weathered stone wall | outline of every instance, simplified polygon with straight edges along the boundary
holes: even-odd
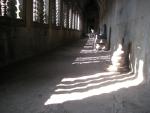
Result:
[[[121,43],[122,38],[124,38],[125,45],[127,48],[127,44],[130,42],[132,43],[131,50],[131,63],[133,66],[138,68],[138,65],[135,65],[135,61],[143,60],[144,62],[144,72],[146,80],[148,81],[150,71],[149,66],[150,68],[150,58],[149,56],[150,52],[149,47],[150,49],[150,37],[149,39],[150,33],[150,15],[149,13],[150,9],[150,5],[149,7],[150,1],[148,0],[113,0],[111,1],[107,0],[106,8],[106,12],[102,19],[101,20],[101,25],[105,24],[106,22],[107,28],[107,33],[109,38],[110,36],[111,40],[111,49],[112,51],[116,50],[117,47],[119,43]]]
[[[49,51],[61,45],[66,43],[66,44],[74,40],[78,40],[80,38],[81,34],[82,31],[75,30],[69,29],[64,29],[62,26],[58,28],[59,27],[53,27],[51,24],[51,18],[49,18],[49,24],[43,25],[45,24],[34,23],[33,20],[33,11],[32,13],[33,8],[33,4],[32,0],[25,0],[24,5],[25,7],[24,12],[25,16],[23,18],[23,23],[22,20],[15,20],[5,17],[0,16],[0,67],[4,66],[13,62],[30,57],[36,55],[40,54],[44,52]],[[80,15],[81,20],[80,21],[82,22],[82,15]],[[82,30],[82,23],[79,23],[81,24],[80,26]]]
[[[64,28],[59,29],[41,25],[37,25],[35,26],[32,22],[32,24],[28,26],[28,22],[23,26],[21,25],[17,26],[11,25],[13,26],[7,25],[2,25],[1,23],[0,30],[0,67],[4,66],[10,63],[16,62],[16,61],[20,60],[36,55],[49,51],[53,49],[62,45],[62,44],[66,44],[74,40],[78,40],[80,38],[81,32],[82,31],[63,29]]]

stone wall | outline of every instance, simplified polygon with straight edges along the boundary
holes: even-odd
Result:
[[[133,66],[133,68],[137,68],[140,66],[136,65],[135,66],[135,62],[140,60],[144,61],[144,68],[145,80],[148,81],[150,80],[150,79],[146,79],[150,77],[149,75],[150,71],[149,66],[150,68],[150,56],[149,58],[150,50],[149,51],[150,43],[150,37],[149,39],[150,33],[150,15],[149,13],[150,9],[150,5],[149,7],[150,1],[148,0],[113,0],[111,1],[107,0],[106,7],[106,11],[102,18],[101,19],[101,26],[106,23],[107,27],[107,36],[111,38],[111,48],[112,52],[116,49],[119,43],[121,43],[121,40],[124,39],[124,45],[127,49],[127,46],[129,42],[132,44],[131,49],[131,63]]]
[[[81,31],[65,29],[62,28],[60,29],[49,27],[49,25],[46,26],[42,25],[37,25],[33,23],[31,24],[28,23],[31,21],[27,21],[27,23],[23,25],[12,25],[7,22],[11,21],[12,20],[5,20],[6,24],[2,25],[1,21],[0,24],[0,67],[2,67],[8,64],[33,56],[49,51],[53,49],[62,45],[63,44],[67,44],[71,42],[72,41],[77,40],[79,39],[81,35]]]
[[[8,7],[12,8],[12,6],[14,7],[13,9],[9,10],[16,14],[16,10],[12,10],[15,9],[16,8],[14,4],[9,5],[11,6],[3,7],[5,6],[0,7],[0,10],[2,7],[3,11],[4,15],[0,15],[0,67],[2,67],[11,63],[36,55],[49,51],[64,44],[68,44],[72,41],[77,40],[80,38],[82,30],[82,15],[80,15],[80,25],[81,28],[80,31],[78,30],[69,29],[69,28],[66,29],[62,27],[63,25],[56,27],[52,26],[51,21],[51,14],[50,15],[48,24],[33,22],[33,1],[31,0],[24,0],[24,10],[22,11],[23,15],[22,19],[18,19],[9,17],[7,14]],[[50,7],[49,6],[50,14],[51,12],[51,5],[49,5]],[[75,5],[76,0],[73,4],[71,5]],[[61,21],[63,22],[62,17],[61,17]],[[4,1],[0,3],[7,2],[5,1]],[[5,5],[7,4],[2,4]]]

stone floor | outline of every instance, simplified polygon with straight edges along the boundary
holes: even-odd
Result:
[[[61,47],[53,53],[49,53],[23,61],[3,69],[1,69],[1,77],[2,77],[0,85],[0,113],[150,113],[150,86],[143,84],[138,85],[136,80],[137,76],[131,73],[127,73],[121,74],[119,73],[107,72],[106,69],[110,63],[110,52],[100,52],[96,53],[93,49],[92,44],[94,39],[83,39],[78,42],[70,46]],[[133,80],[135,84],[132,85]]]

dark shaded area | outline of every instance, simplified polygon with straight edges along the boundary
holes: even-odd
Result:
[[[111,35],[112,31],[110,26],[109,30],[108,43],[108,50],[110,50],[111,46],[111,37],[112,33]]]
[[[103,62],[96,63],[84,64],[83,65],[77,64],[73,65],[72,63],[76,61],[74,60],[79,57],[94,57],[102,55],[106,55],[110,53],[86,53],[81,53],[82,49],[89,51],[94,49],[92,48],[84,48],[86,45],[90,47],[93,43],[87,43],[87,40],[83,39],[85,40],[81,40],[75,44],[72,44],[67,46],[63,46],[58,50],[35,57],[30,58],[25,60],[1,69],[0,71],[1,75],[0,90],[0,96],[4,98],[0,98],[1,104],[0,111],[4,113],[7,113],[7,111],[14,113],[19,113],[23,110],[20,109],[23,108],[25,113],[33,111],[31,110],[38,111],[44,111],[48,108],[44,105],[44,103],[50,96],[54,91],[56,87],[64,77],[76,77],[84,75],[89,75],[95,73],[103,72],[105,67],[107,67],[107,63]],[[9,109],[6,109],[6,105]],[[10,108],[13,106],[13,109]],[[22,103],[21,105],[18,103]],[[25,108],[27,107],[28,109]]]
[[[84,27],[83,28],[85,33],[90,32],[90,29],[94,29],[95,32],[98,32],[99,28],[99,17],[100,19],[99,14],[99,7],[96,0],[87,0],[86,2],[84,1],[80,1],[84,3],[83,12],[83,17],[84,21],[83,25]]]

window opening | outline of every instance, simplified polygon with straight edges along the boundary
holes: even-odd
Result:
[[[0,16],[5,16],[16,19],[22,19],[23,17],[23,0],[0,0]]]
[[[56,26],[60,26],[61,20],[60,18],[61,14],[61,1],[59,0],[54,1],[56,2],[55,6],[56,4],[55,8],[56,6]]]
[[[49,0],[33,0],[33,21],[36,22],[46,24],[48,24],[49,8]]]
[[[64,1],[63,4],[63,24],[64,28],[67,28],[67,15],[68,17],[67,12],[67,5]]]
[[[72,9],[70,7],[69,12],[69,29],[71,29],[71,25],[72,17]]]

